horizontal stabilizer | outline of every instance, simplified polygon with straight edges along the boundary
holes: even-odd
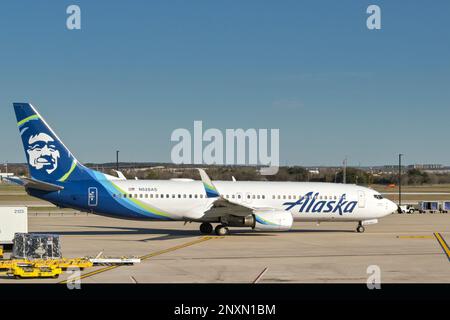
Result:
[[[58,191],[64,189],[64,187],[49,183],[37,180],[31,178],[21,177],[7,177],[9,178],[4,178],[12,182],[23,186],[26,188],[30,188],[38,190],[47,191]]]

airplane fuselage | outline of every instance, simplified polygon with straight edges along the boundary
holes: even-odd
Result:
[[[210,209],[216,199],[206,197],[204,186],[201,181],[184,180],[116,180],[100,179],[96,180],[77,181],[67,184],[64,190],[47,193],[33,193],[31,194],[63,207],[69,207],[81,210],[120,218],[158,220],[206,221],[211,219],[204,216],[205,212]],[[215,186],[220,190],[223,197],[231,202],[257,208],[272,208],[276,210],[289,211],[296,221],[334,221],[338,220],[355,221],[377,219],[392,213],[396,209],[390,201],[380,197],[376,191],[362,186],[328,183],[291,182],[227,181],[215,181]]]

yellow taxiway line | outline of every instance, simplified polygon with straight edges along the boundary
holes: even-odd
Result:
[[[449,247],[440,233],[434,233],[434,235],[436,238],[438,242],[444,251],[444,252],[449,260],[450,262],[450,249]]]
[[[224,237],[209,236],[205,236],[198,239],[172,247],[162,250],[151,253],[140,257],[141,261],[149,259],[156,256],[171,252],[190,246],[210,240],[215,239],[220,239]],[[98,274],[121,267],[121,265],[113,265],[90,272],[84,274],[79,277],[70,280],[70,282],[74,282],[88,277],[91,277]],[[69,280],[65,280],[59,283],[62,284],[66,284]]]
[[[397,236],[397,238],[404,239],[434,239],[434,237],[430,235],[412,235],[408,236],[406,235],[404,236]]]

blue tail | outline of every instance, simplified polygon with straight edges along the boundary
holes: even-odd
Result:
[[[24,148],[31,177],[38,180],[55,183],[56,182],[64,182],[78,178],[82,175],[84,168],[77,160],[48,125],[43,118],[34,108],[30,103],[13,103],[18,125]]]

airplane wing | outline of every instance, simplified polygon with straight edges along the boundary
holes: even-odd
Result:
[[[275,208],[267,207],[257,207],[227,199],[219,192],[207,174],[204,170],[199,168],[200,175],[204,186],[206,194],[208,198],[216,198],[212,205],[210,209],[205,212],[204,218],[212,218],[224,216],[228,215],[239,216],[247,216],[251,214],[256,210],[261,211],[273,211]]]
[[[64,189],[64,187],[49,183],[38,180],[32,178],[22,177],[9,177],[4,179],[14,183],[24,186],[25,188],[29,188],[39,190],[51,192],[52,191],[58,191]]]

